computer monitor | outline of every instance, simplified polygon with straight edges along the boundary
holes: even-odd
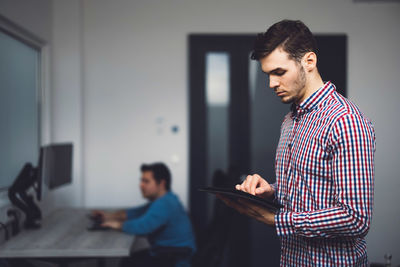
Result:
[[[72,182],[72,167],[73,151],[73,147],[72,143],[65,143],[61,144],[53,144],[42,147],[41,151],[42,157],[42,162],[41,171],[42,177],[45,183],[49,189],[54,189]]]

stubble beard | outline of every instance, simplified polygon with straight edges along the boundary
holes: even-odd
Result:
[[[284,97],[281,98],[281,102],[285,104],[298,103],[302,97],[303,92],[306,84],[306,77],[304,68],[300,64],[299,70],[299,74],[293,85],[292,95],[287,96],[286,98]]]

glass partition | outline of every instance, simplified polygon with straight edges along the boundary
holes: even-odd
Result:
[[[0,189],[4,189],[10,186],[26,162],[30,162],[35,166],[37,165],[39,149],[39,74],[40,52],[37,50],[13,37],[0,29],[0,123],[1,127],[0,136]]]

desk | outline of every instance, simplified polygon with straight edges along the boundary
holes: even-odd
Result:
[[[0,258],[93,258],[116,257],[125,257],[129,256],[135,237],[121,232],[109,230],[107,231],[88,231],[87,226],[89,225],[88,210],[76,209],[61,209],[53,212],[43,219],[41,228],[36,230],[30,230],[24,229],[18,234],[0,246]]]

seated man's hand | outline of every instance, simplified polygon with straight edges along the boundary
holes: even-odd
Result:
[[[274,194],[274,190],[268,182],[259,175],[257,174],[253,174],[255,175],[248,175],[244,181],[239,185],[238,183],[235,188],[242,191],[261,197],[266,198],[271,198]]]
[[[100,210],[93,210],[91,213],[91,217],[97,219],[99,219],[101,221],[112,220],[113,218],[113,216],[111,212],[108,212]]]
[[[115,230],[121,230],[122,228],[122,224],[124,224],[120,221],[116,220],[109,220],[104,222],[100,225],[103,227],[109,227]]]
[[[105,219],[105,212],[100,210],[93,210],[90,215],[91,219],[95,220],[99,220],[104,221]]]

